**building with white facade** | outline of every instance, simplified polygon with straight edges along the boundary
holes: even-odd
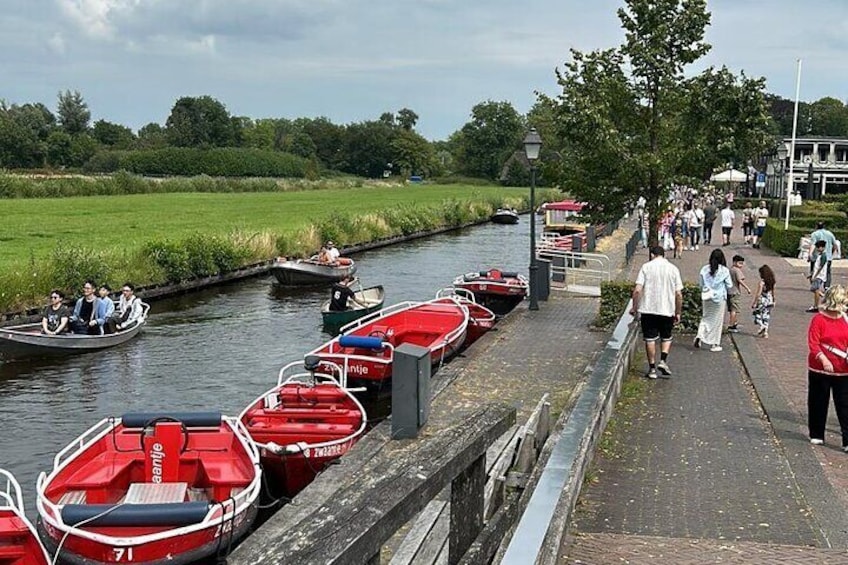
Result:
[[[848,193],[848,139],[809,136],[796,138],[792,165],[793,171],[793,191],[800,193],[803,198],[821,198],[822,195],[832,193]],[[784,198],[789,184],[791,138],[785,138],[780,141],[785,149],[786,158],[782,160],[775,154],[766,157],[765,167],[767,174],[765,195]]]

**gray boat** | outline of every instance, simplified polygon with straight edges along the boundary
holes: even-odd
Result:
[[[325,285],[340,281],[348,275],[352,276],[356,271],[356,266],[354,260],[347,258],[340,258],[332,263],[321,263],[314,258],[304,259],[277,261],[270,267],[272,272],[280,284],[288,286]]]
[[[68,333],[57,335],[48,335],[41,333],[41,323],[35,323],[11,326],[0,328],[0,358],[8,360],[32,357],[57,356],[69,355],[90,352],[117,346],[130,340],[140,333],[146,322],[149,305],[143,302],[143,314],[133,326],[113,334],[93,335]]]

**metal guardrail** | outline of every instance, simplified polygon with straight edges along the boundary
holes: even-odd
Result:
[[[611,260],[607,255],[595,253],[589,253],[546,248],[537,250],[541,258],[550,261],[551,289],[594,293],[594,288],[599,290],[602,282],[607,282],[611,280]]]
[[[625,256],[625,262],[629,265],[631,260],[635,254],[638,249],[641,237],[640,229],[636,229],[625,246],[626,255]]]

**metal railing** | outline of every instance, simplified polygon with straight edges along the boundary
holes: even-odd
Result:
[[[553,249],[538,250],[540,258],[550,261],[551,281],[551,289],[579,291],[589,289],[600,288],[602,282],[607,282],[611,280],[611,260],[606,254],[590,253]]]

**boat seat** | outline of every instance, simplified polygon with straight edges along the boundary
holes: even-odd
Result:
[[[216,459],[205,457],[200,460],[202,467],[211,484],[215,485],[236,486],[248,486],[254,477],[243,470],[242,465],[237,465],[233,459]]]
[[[262,435],[292,435],[305,439],[313,436],[330,437],[344,437],[352,434],[359,429],[359,425],[349,424],[336,424],[314,423],[292,422],[285,422],[268,429],[262,431]]]
[[[348,396],[346,392],[335,386],[330,387],[322,387],[318,388],[312,387],[285,387],[279,393],[280,402],[296,403],[304,401],[310,402],[314,401],[327,403],[331,401],[344,399]]]
[[[99,455],[78,469],[67,481],[65,486],[70,490],[101,488],[108,487],[120,475],[127,472],[136,461],[141,461],[138,457],[138,453],[132,454],[108,452]]]
[[[268,418],[277,419],[286,418],[298,420],[306,419],[325,420],[354,420],[359,421],[362,416],[361,411],[354,409],[334,409],[328,408],[318,409],[310,407],[308,408],[293,408],[289,407],[282,410],[266,410],[263,415]]]
[[[29,534],[29,529],[19,517],[11,515],[0,517],[0,539],[6,540],[13,539]]]
[[[87,495],[86,491],[82,490],[67,490],[58,501],[58,505],[71,504],[85,504],[87,500]]]

